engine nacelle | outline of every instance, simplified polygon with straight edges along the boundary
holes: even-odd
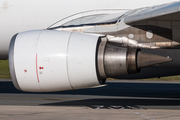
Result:
[[[58,31],[46,30],[40,30],[36,31],[32,31],[20,33],[14,36],[11,41],[9,55],[9,60],[11,76],[14,84],[17,89],[25,91],[36,92],[46,92],[57,91],[78,89],[82,88],[86,88],[99,85],[103,83],[97,76],[96,65],[96,57],[99,38],[98,36],[93,36],[71,32]]]
[[[151,55],[147,54],[140,54],[140,50],[121,47],[114,46],[108,43],[107,37],[102,37],[79,33],[63,31],[47,30],[37,30],[35,31],[31,31],[20,33],[14,36],[11,41],[9,51],[9,62],[11,77],[13,81],[14,86],[18,89],[23,91],[34,92],[48,92],[88,88],[104,84],[107,77],[112,77],[134,73],[139,72],[140,68],[142,68],[137,66],[146,66],[146,64],[151,65],[155,63],[156,59],[152,59],[155,61],[148,61],[144,58]],[[161,58],[158,60],[162,62]],[[143,58],[143,60],[140,59]]]

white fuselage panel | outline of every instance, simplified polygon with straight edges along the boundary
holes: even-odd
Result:
[[[1,0],[0,3],[0,55],[0,59],[5,58],[7,57],[9,49],[9,44],[11,39],[13,35],[19,32],[30,30],[39,29],[44,29],[48,27],[59,20],[60,20],[68,16],[81,12],[90,10],[109,9],[134,9],[149,6],[157,5],[170,2],[174,2],[171,0],[147,0],[149,1],[141,0],[89,0]]]

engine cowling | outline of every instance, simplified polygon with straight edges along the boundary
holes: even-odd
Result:
[[[108,40],[104,37],[97,36],[80,33],[70,32],[65,31],[45,30],[36,30],[34,31],[23,32],[14,36],[11,41],[9,51],[9,62],[11,77],[13,81],[14,86],[18,89],[23,91],[34,92],[48,92],[68,90],[87,88],[104,84],[107,77],[111,77],[129,74],[139,72],[141,67],[138,67],[138,63],[142,63],[141,60],[143,54],[139,54],[140,50],[136,49],[126,48],[114,46],[108,43]]]

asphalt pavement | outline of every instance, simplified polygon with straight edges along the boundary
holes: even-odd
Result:
[[[78,119],[83,119],[87,118],[91,120],[98,119],[111,119],[109,118],[117,119],[121,118],[125,120],[142,120],[161,120],[159,119],[168,120],[180,120],[180,82],[165,82],[131,81],[107,81],[105,86],[100,88],[86,89],[79,90],[58,92],[48,93],[29,93],[16,90],[13,85],[11,81],[12,80],[0,80],[0,119],[4,120],[13,119],[21,119],[25,118],[32,119],[61,119],[65,120]]]

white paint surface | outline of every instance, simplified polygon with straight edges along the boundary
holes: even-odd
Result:
[[[36,91],[37,92],[41,92],[40,88],[39,88],[36,71],[36,55],[37,47],[38,37],[41,31],[35,31],[31,32],[26,32],[18,35],[16,41],[14,49],[14,63],[15,73],[18,81],[19,81],[18,83],[21,89],[27,91],[31,90],[32,92]],[[23,71],[26,70],[27,70],[27,72]],[[33,85],[33,90],[32,88]],[[25,35],[27,36],[24,36]]]
[[[149,39],[152,39],[153,37],[153,32],[150,30],[149,29],[146,33],[146,37]]]
[[[69,77],[71,84],[74,89],[78,89],[83,87],[86,88],[94,86],[98,86],[99,84],[97,77],[96,66],[96,54],[97,42],[99,37],[97,36],[88,35],[84,34],[80,35],[79,33],[73,33],[71,36],[68,48],[68,69]]]
[[[44,30],[39,37],[38,43],[37,50],[38,59],[37,60],[38,64],[39,84],[42,91],[45,92],[66,90],[70,90],[72,89],[69,82],[67,68],[67,60],[66,58],[67,54],[67,50],[69,39],[71,32],[66,32],[60,31],[62,32],[56,31]],[[39,69],[39,67],[43,67],[43,69]]]
[[[57,21],[66,17],[74,14],[77,13],[90,10],[105,9],[133,9],[143,7],[156,5],[171,2],[173,2],[173,0],[0,0],[0,53],[0,57],[5,56],[9,53],[8,52],[10,40],[14,34],[24,31],[36,29],[42,29],[46,28],[51,25]]]
[[[34,31],[25,32],[18,34],[15,42],[14,53],[14,61],[15,72],[19,86],[20,86],[21,90],[31,92],[48,92],[68,90],[84,88],[87,88],[100,85],[97,77],[96,68],[96,50],[99,36],[96,36],[78,33],[74,33],[62,31],[46,30],[38,30]]]

